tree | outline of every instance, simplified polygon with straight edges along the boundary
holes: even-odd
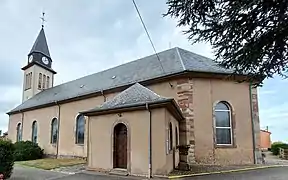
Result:
[[[173,17],[179,19],[177,26],[181,26],[189,28],[183,32],[188,35],[188,39],[193,43],[202,42],[207,42],[211,44],[215,53],[216,61],[224,67],[233,69],[234,74],[241,74],[245,73],[249,75],[249,80],[257,78],[259,82],[256,85],[261,85],[264,79],[273,77],[276,74],[287,78],[288,56],[288,50],[287,46],[288,40],[288,0],[195,0],[167,0],[168,10],[164,15]]]

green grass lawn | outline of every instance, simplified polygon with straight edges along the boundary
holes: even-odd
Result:
[[[47,158],[43,159],[33,160],[27,161],[23,161],[15,162],[15,164],[37,168],[43,169],[45,170],[49,170],[61,167],[76,165],[81,164],[85,164],[86,162],[85,160],[81,159],[58,159]]]

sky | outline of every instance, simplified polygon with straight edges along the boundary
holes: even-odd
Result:
[[[55,85],[59,84],[131,61],[154,53],[133,5],[132,0],[112,0],[108,1],[98,0],[45,0],[0,0],[0,92],[2,95],[0,99],[0,130],[7,131],[9,117],[5,113],[21,103],[22,95],[22,91],[23,73],[21,69],[27,62],[27,56],[41,28],[41,22],[40,17],[43,10],[46,14],[45,31],[53,63],[53,69],[57,71],[55,78]],[[166,0],[149,1],[147,0],[136,0],[136,2],[158,52],[174,47],[180,47],[205,56],[210,58],[214,58],[212,49],[210,45],[202,43],[191,45],[186,36],[182,33],[183,28],[177,27],[177,20],[161,16],[167,9]],[[278,77],[264,81],[264,86],[259,89],[259,106],[261,126],[262,129],[268,126],[271,132],[273,141],[288,141],[288,95],[286,92],[288,88],[288,80],[284,80]],[[84,64],[90,64],[86,67]]]

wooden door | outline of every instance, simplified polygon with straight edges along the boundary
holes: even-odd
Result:
[[[120,123],[121,124],[116,125],[114,129],[114,141],[113,160],[114,168],[120,168],[127,169],[127,128],[124,124]]]

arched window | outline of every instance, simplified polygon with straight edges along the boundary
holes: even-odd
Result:
[[[50,78],[51,77],[47,76],[47,83],[46,84],[47,88],[49,88],[50,82]]]
[[[27,82],[27,89],[30,89],[32,86],[32,72],[28,73],[27,79],[28,77]]]
[[[29,89],[28,88],[28,74],[26,74],[25,83],[25,90]]]
[[[172,150],[173,148],[173,134],[172,129],[173,131],[172,127],[172,123],[170,121],[169,126],[169,150]]]
[[[37,132],[38,134],[37,127],[37,123],[35,120],[32,124],[32,132],[31,141],[35,143],[37,143],[37,138],[38,136]]]
[[[22,132],[21,123],[18,123],[16,130],[17,131],[16,134],[16,140],[17,142],[22,140]]]
[[[41,89],[42,85],[42,73],[39,73],[38,85],[38,89]]]
[[[232,130],[231,113],[231,109],[229,104],[225,102],[219,102],[215,107],[215,116],[216,124],[215,122],[216,128],[216,141],[217,145],[232,145]]]
[[[177,127],[175,127],[175,138],[176,146],[180,145],[179,144],[179,140],[178,131]]]
[[[77,115],[76,122],[76,132],[75,136],[76,140],[76,144],[84,144],[84,139],[85,123],[85,119],[83,115],[79,115],[78,117]]]
[[[58,123],[57,118],[53,118],[52,122],[51,123],[51,144],[56,144],[58,137]]]
[[[46,81],[46,75],[43,74],[43,84],[42,88],[45,89],[46,89],[45,85]]]

